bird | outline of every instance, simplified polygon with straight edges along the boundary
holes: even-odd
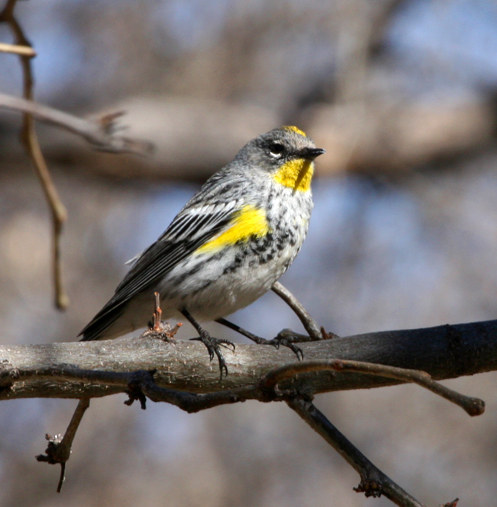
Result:
[[[198,339],[207,347],[211,360],[217,355],[222,376],[228,372],[220,347],[232,342],[212,337],[199,323],[209,321],[216,321],[235,329],[239,327],[224,318],[251,304],[271,289],[295,259],[306,237],[313,206],[311,183],[314,171],[314,160],[326,151],[316,146],[310,137],[297,127],[283,126],[258,136],[247,143],[226,166],[211,176],[175,217],[162,235],[142,253],[132,260],[132,267],[118,286],[111,298],[80,333],[83,341],[112,339],[148,325],[151,316],[155,291],[159,294],[163,318],[187,318],[199,334]]]

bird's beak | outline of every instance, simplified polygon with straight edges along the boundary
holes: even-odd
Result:
[[[326,150],[319,148],[303,148],[299,153],[302,157],[303,158],[307,160],[312,161],[319,156],[325,153],[327,151]]]

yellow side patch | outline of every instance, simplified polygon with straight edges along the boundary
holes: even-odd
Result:
[[[260,237],[264,236],[270,232],[264,211],[255,207],[250,205],[246,205],[238,212],[232,223],[231,227],[227,230],[198,248],[195,253],[205,253],[217,251],[227,246],[234,244],[239,241],[243,241],[248,240],[251,236]]]
[[[305,137],[307,137],[307,135],[301,130],[294,126],[283,126],[285,127],[281,127],[285,130],[292,131],[296,133]]]
[[[312,177],[314,170],[314,163],[305,159],[294,159],[284,164],[273,177],[275,181],[285,186],[302,192],[306,192],[310,190]]]

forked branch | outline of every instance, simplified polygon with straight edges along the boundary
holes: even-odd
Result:
[[[52,235],[52,266],[55,294],[55,306],[62,310],[68,306],[69,299],[65,291],[62,279],[60,248],[60,241],[63,225],[67,219],[66,209],[59,197],[57,190],[53,182],[39,143],[35,128],[34,119],[30,111],[25,110],[23,116],[23,123],[21,137],[27,151],[31,159],[43,190],[52,215],[53,230]],[[15,0],[9,0],[0,15],[0,22],[5,22],[13,34],[16,42],[15,47],[20,47],[32,49],[31,45],[24,32],[14,15]],[[31,62],[31,58],[35,55],[34,51],[17,51],[21,62],[23,81],[23,95],[26,102],[31,102],[34,96],[33,89],[34,82]]]
[[[128,405],[138,399],[144,409],[146,397],[156,402],[162,401],[173,404],[188,412],[195,412],[219,405],[242,402],[248,399],[255,399],[263,402],[284,401],[347,460],[360,473],[361,481],[355,490],[374,497],[384,495],[397,505],[405,507],[425,507],[420,502],[406,492],[382,472],[343,436],[312,403],[312,389],[309,382],[305,393],[301,392],[302,388],[291,387],[297,376],[329,370],[337,372],[362,373],[391,378],[404,382],[414,382],[461,406],[472,416],[482,413],[484,405],[482,401],[459,394],[437,383],[427,373],[394,367],[349,360],[316,360],[292,363],[271,370],[257,383],[230,389],[222,389],[209,393],[191,393],[158,386],[154,379],[155,371],[120,372],[79,370],[73,366],[66,368],[39,369],[30,372],[17,370],[10,364],[5,364],[0,379],[0,384],[7,390],[12,389],[16,382],[28,382],[34,378],[67,381],[85,380],[89,382],[103,381],[109,386],[122,386],[129,395]],[[65,469],[74,436],[84,412],[88,408],[89,400],[85,398],[80,401],[65,436],[50,437],[46,455],[37,456],[37,460],[61,465],[61,473],[58,488],[60,492],[65,475]],[[168,347],[176,347],[179,343],[166,343],[161,340],[149,338]],[[262,347],[250,346],[255,350]]]

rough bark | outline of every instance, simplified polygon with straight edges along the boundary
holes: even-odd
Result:
[[[211,393],[229,389],[250,388],[270,371],[296,361],[294,354],[287,349],[255,345],[237,345],[235,352],[223,351],[229,370],[229,376],[220,382],[218,364],[214,361],[210,363],[204,345],[188,341],[164,342],[156,338],[133,337],[100,342],[74,342],[39,345],[0,345],[0,399],[40,397],[65,398],[99,397],[127,391],[129,378],[124,374],[140,370],[157,370],[154,378],[157,386],[196,393]],[[409,330],[401,330],[371,333],[301,344],[306,360],[349,359],[426,371],[435,379],[453,378],[497,369],[497,321],[482,322]],[[292,380],[292,387],[298,387],[312,393],[320,393],[340,390],[369,388],[398,384],[398,380],[369,375],[328,371],[318,371],[299,375]]]

